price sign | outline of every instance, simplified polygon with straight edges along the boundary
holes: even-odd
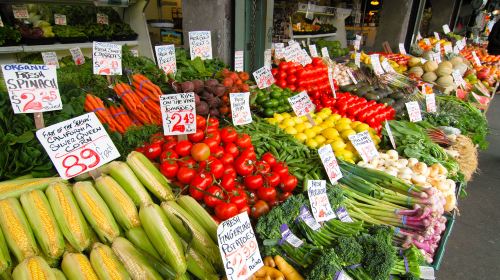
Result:
[[[196,132],[196,112],[195,97],[193,91],[188,93],[170,94],[160,96],[160,107],[162,115],[163,123],[164,135],[178,135],[191,134]]]
[[[357,151],[365,162],[369,162],[376,157],[378,157],[379,154],[376,148],[374,143],[369,134],[368,131],[364,131],[353,135],[351,135],[348,137],[351,142]]]
[[[301,63],[302,50],[298,44],[293,44],[291,45],[290,45],[284,49],[285,55],[285,60],[289,62],[291,61],[294,62]]]
[[[399,43],[399,49],[400,53],[406,55],[407,53],[405,49],[405,47],[403,43]]]
[[[266,49],[264,52],[264,66],[271,67],[272,67],[272,54],[271,49]]]
[[[482,64],[477,55],[475,51],[472,51],[472,54],[474,62],[477,66],[482,66]]]
[[[117,44],[108,43],[102,42],[97,42],[93,41],[93,73],[97,75],[122,75],[122,46]]]
[[[459,54],[460,51],[457,45],[456,44],[453,48],[453,53],[458,54]]]
[[[55,25],[67,25],[67,22],[66,15],[60,14],[54,14],[54,19]]]
[[[306,42],[305,41],[301,41],[303,47],[305,48],[306,46]]]
[[[252,122],[252,118],[250,110],[249,98],[250,94],[249,92],[243,92],[239,93],[230,93],[231,114],[232,116],[233,125],[244,125]]]
[[[288,101],[296,115],[300,117],[311,113],[314,112],[315,108],[314,104],[313,104],[308,95],[305,91],[300,92],[300,93],[288,98]]]
[[[166,75],[167,73],[167,75],[171,73],[175,74],[177,70],[176,65],[175,47],[172,43],[171,45],[167,45],[155,46],[155,49],[157,61],[158,66],[163,70]]]
[[[327,47],[324,47],[321,49],[322,57],[329,58],[330,58],[329,53]]]
[[[79,47],[75,47],[70,49],[69,50],[76,65],[81,65],[85,63],[85,58],[80,48]]]
[[[317,222],[321,222],[330,220],[336,218],[336,216],[331,207],[326,191],[326,180],[308,180],[308,195],[310,203],[312,213],[314,217]],[[329,144],[325,146],[330,146]]]
[[[26,5],[12,5],[13,14],[15,19],[28,19],[29,17],[28,6]]]
[[[315,219],[311,214],[307,206],[304,205],[300,207],[299,218],[303,221],[312,229],[316,231],[317,230],[321,228],[321,226]]]
[[[456,84],[458,84],[460,86],[465,86],[466,84],[462,77],[462,76],[458,70],[453,70],[453,72],[451,74]]]
[[[387,59],[384,58],[381,64],[381,65],[383,69],[386,73],[396,73],[396,72],[389,63]]]
[[[109,25],[109,18],[107,14],[99,13],[97,13],[97,23],[103,25]]]
[[[300,59],[300,64],[303,66],[305,66],[313,62],[311,58],[305,49],[302,49],[301,51],[301,55],[299,61]]]
[[[352,218],[349,215],[347,211],[344,207],[341,207],[336,210],[336,214],[342,222],[353,222]]]
[[[356,51],[360,50],[360,46],[362,38],[362,36],[360,35],[355,35],[354,47],[355,51]]]
[[[413,101],[405,103],[408,113],[410,121],[413,122],[417,122],[422,121],[422,118],[420,109],[419,105],[417,101]]]
[[[436,53],[440,53],[441,49],[441,44],[438,42],[437,42],[434,47],[434,50]]]
[[[444,33],[447,34],[451,32],[450,27],[449,28],[448,24],[446,24],[442,26],[443,30]]]
[[[430,46],[431,44],[430,40],[427,38],[424,39],[425,44]]]
[[[327,174],[329,178],[331,183],[334,184],[341,178],[343,177],[337,161],[331,146],[327,144],[319,149],[318,150],[319,155],[324,167]]]
[[[418,32],[416,38],[416,40],[421,40],[422,38],[421,34],[419,33],[421,32]]]
[[[433,93],[429,94],[425,94],[426,106],[426,111],[430,113],[434,113],[437,111],[435,98],[435,94]]]
[[[59,64],[57,56],[58,55],[54,52],[42,52],[41,54],[45,65],[51,65],[56,66],[57,70],[59,68]]]
[[[46,151],[61,177],[65,179],[69,179],[84,173],[95,169],[121,156],[95,113],[91,112],[38,130],[36,133],[38,139]]]
[[[348,70],[346,71],[348,74],[348,75],[354,84],[357,84],[357,81],[354,76],[350,69],[346,69]]]
[[[423,58],[420,58],[422,64],[425,64],[423,63],[427,62],[427,60]]]
[[[434,34],[434,38],[435,36],[436,40],[440,40],[440,38],[439,33],[435,32],[433,32]]]
[[[374,71],[376,75],[380,75],[384,74],[384,72],[381,66],[379,58],[379,54],[372,54],[371,56],[370,54],[371,62],[371,63],[373,67]]]
[[[288,243],[296,248],[297,248],[303,245],[304,242],[291,232],[287,224],[283,224],[280,226],[280,230],[282,238],[282,239],[280,242],[281,245],[283,242],[287,242]]]
[[[271,72],[270,68],[263,66],[265,67],[260,68],[254,72],[253,71],[253,75],[259,89],[267,88],[268,87],[275,83],[275,80]]]
[[[240,72],[244,71],[244,51],[235,51],[235,55],[234,62],[235,63],[234,68],[236,72]]]
[[[315,44],[311,44],[310,46],[309,44],[309,50],[312,57],[318,57],[318,54],[317,49]]]
[[[14,113],[34,113],[58,110],[62,110],[62,104],[58,87],[56,68],[55,66],[47,65],[11,64],[4,64],[2,68],[3,75]]]
[[[244,212],[220,223],[217,228],[217,233],[218,245],[223,262],[227,278],[233,280],[248,279],[254,273],[262,267],[263,263],[255,235],[247,213]]]
[[[434,280],[435,278],[435,272],[433,267],[425,266],[420,266],[420,277],[423,279],[430,280]]]
[[[339,270],[341,271],[337,271],[333,277],[333,280],[352,280],[352,278],[343,270]]]
[[[130,52],[131,53],[133,57],[139,57],[139,51],[136,49],[131,49]]]
[[[336,100],[336,92],[334,84],[333,74],[333,70],[330,66],[328,69],[328,73],[329,83],[334,97]]]
[[[355,55],[355,64],[358,68],[362,67],[360,66],[361,54],[356,52]]]
[[[199,56],[202,60],[208,59],[212,59],[212,52],[211,31],[193,31],[189,33],[189,42],[191,59],[192,60]]]
[[[463,50],[461,49],[465,48],[466,44],[466,38],[464,37],[461,39],[463,40],[457,41],[457,45],[459,41],[460,42],[459,49],[459,50]]]
[[[275,43],[275,55],[276,59],[281,59],[285,57],[284,48],[284,43]]]
[[[436,62],[437,63],[441,63],[441,56],[439,52],[435,53],[431,53],[430,55],[430,58],[431,60]]]
[[[453,52],[452,46],[450,44],[446,44],[443,46],[445,54],[447,54]]]
[[[390,141],[393,148],[396,149],[396,143],[391,129],[388,121],[386,119],[385,124],[385,128],[388,135]]]

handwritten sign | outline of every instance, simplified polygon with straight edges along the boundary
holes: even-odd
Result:
[[[451,32],[450,27],[449,28],[448,24],[446,24],[442,26],[443,30],[444,33],[447,34]]]
[[[482,66],[482,64],[477,55],[475,51],[472,51],[472,55],[474,62],[477,66]]]
[[[443,46],[445,54],[447,54],[453,52],[452,46],[450,44],[447,44],[443,45]]]
[[[360,49],[361,39],[362,41],[362,36],[360,35],[355,35],[354,47],[355,51],[357,51]]]
[[[381,66],[379,58],[379,54],[372,54],[371,56],[370,54],[371,62],[373,69],[376,75],[380,75],[384,74],[384,72]]]
[[[361,54],[357,52],[356,52],[355,55],[355,64],[358,68],[362,67],[360,66]]]
[[[427,62],[427,60],[423,58],[420,58],[422,64],[425,64],[423,63]]]
[[[193,31],[189,33],[189,42],[191,59],[192,60],[199,56],[202,60],[208,59],[212,59],[212,52],[211,31]]]
[[[56,70],[55,66],[45,65],[11,64],[2,65],[3,75],[9,95],[13,110],[15,114],[22,113],[33,113],[58,110],[62,110],[62,104],[58,87]]]
[[[84,173],[95,169],[119,157],[120,155],[114,144],[94,112],[91,112],[41,129],[36,132],[37,137],[48,154],[61,177],[65,179],[69,179]]]
[[[434,36],[436,40],[440,40],[440,38],[439,33],[435,32],[433,32],[434,34]]]
[[[29,17],[28,6],[26,5],[12,5],[12,7],[14,18],[19,19],[28,19]]]
[[[457,45],[459,50],[463,50],[461,49],[465,48],[466,44],[466,39],[464,36],[462,39],[456,42],[456,46]]]
[[[396,73],[396,72],[389,63],[387,59],[384,58],[381,64],[381,65],[383,69],[386,73]]]
[[[421,40],[422,38],[421,34],[422,33],[418,32],[416,38],[416,40]]]
[[[436,62],[437,63],[441,63],[441,57],[440,52],[435,52],[437,53],[430,53],[430,58],[431,60]]]
[[[437,42],[434,47],[434,50],[436,53],[440,53],[441,49],[441,44],[438,42]]]
[[[249,279],[251,275],[262,267],[263,263],[255,235],[247,213],[244,212],[225,221],[221,222],[217,228],[217,233],[218,245],[223,262],[227,278],[233,280]]]
[[[324,146],[318,149],[318,153],[322,162],[326,172],[329,178],[331,183],[334,184],[341,178],[342,178],[342,174],[335,156],[333,151],[331,145],[324,145]]]
[[[274,43],[275,49],[275,58],[277,59],[281,59],[285,57],[285,51],[284,53],[285,46],[284,48],[284,43]]]
[[[410,121],[413,122],[417,122],[422,121],[422,117],[419,105],[417,101],[413,101],[405,103],[408,113]]]
[[[351,142],[359,154],[365,162],[369,162],[379,155],[374,143],[369,134],[368,131],[364,131],[353,135],[351,135],[348,137]]]
[[[97,13],[97,23],[103,25],[109,25],[109,19],[108,15],[101,13]]]
[[[300,58],[302,55],[302,50],[298,44],[292,44],[285,48],[284,51],[285,60],[289,62],[295,62],[300,63]]]
[[[349,215],[347,211],[344,207],[340,207],[336,210],[336,214],[342,222],[347,222],[349,223],[354,221],[352,219]]]
[[[234,66],[234,68],[236,72],[240,72],[244,71],[244,51],[235,51]]]
[[[335,99],[337,98],[336,96],[336,92],[334,82],[333,74],[333,70],[330,66],[328,69],[328,77],[331,90]]]
[[[316,231],[317,230],[321,228],[321,226],[315,219],[310,212],[308,207],[304,205],[300,207],[299,218],[307,224],[311,229]]]
[[[299,59],[299,63],[303,66],[305,66],[313,62],[311,58],[305,49],[301,49],[301,53]]]
[[[133,57],[139,57],[139,50],[135,49],[131,49],[130,52],[131,53]]]
[[[308,195],[310,203],[312,213],[314,217],[317,222],[321,222],[330,220],[336,218],[336,216],[331,207],[326,191],[326,180],[308,180]],[[329,144],[325,146],[330,146]]]
[[[42,52],[41,54],[45,65],[51,65],[56,66],[57,70],[59,67],[59,62],[57,56],[58,55],[54,52]]]
[[[385,129],[388,135],[390,141],[393,148],[396,149],[396,143],[391,129],[388,121],[386,119],[385,124]]]
[[[399,49],[400,53],[406,55],[407,53],[405,49],[405,47],[403,43],[399,43]]]
[[[429,94],[425,94],[426,106],[426,111],[430,113],[434,113],[437,111],[435,98],[435,94],[433,93]]]
[[[81,65],[85,63],[85,58],[80,48],[79,47],[75,47],[70,49],[69,50],[76,65]]]
[[[296,115],[300,117],[311,113],[314,112],[315,107],[308,95],[305,91],[300,92],[300,93],[288,98],[288,101]]]
[[[196,112],[195,97],[193,91],[188,93],[170,94],[160,96],[160,107],[162,115],[163,123],[164,135],[178,135],[191,134],[196,132]]]
[[[55,25],[67,25],[67,20],[66,15],[62,14],[54,14],[54,21]]]
[[[432,45],[429,39],[428,38],[424,38],[424,42],[425,44],[430,46],[431,45]]]
[[[330,58],[329,53],[327,47],[324,47],[321,49],[322,57],[329,58]]]
[[[273,76],[269,67],[265,67],[260,68],[254,72],[253,71],[253,75],[259,89],[267,88],[268,87],[275,83],[275,80]]]
[[[171,73],[175,74],[177,70],[176,65],[175,47],[172,43],[171,45],[167,45],[155,46],[155,49],[158,66],[163,70],[166,75],[167,73],[167,75]]]
[[[318,57],[318,54],[317,49],[315,44],[313,44],[309,45],[310,56],[311,55],[313,57]]]
[[[350,69],[347,69],[346,71],[348,75],[354,84],[357,84],[357,81],[354,76]]]
[[[93,41],[93,73],[97,75],[122,75],[122,46],[117,44],[108,43],[102,42],[97,42]]]
[[[463,78],[462,77],[462,76],[458,70],[453,70],[453,72],[451,74],[456,84],[458,84],[460,86],[465,86],[466,84]]]
[[[287,224],[283,224],[280,226],[280,230],[282,238],[282,239],[280,242],[281,245],[283,242],[287,242],[288,243],[296,248],[297,248],[303,245],[304,242],[291,232]]]
[[[271,67],[272,67],[272,53],[271,49],[266,49],[264,52],[264,66]]]
[[[230,98],[231,110],[233,125],[244,125],[252,122],[252,118],[250,110],[249,98],[250,94],[249,92],[243,92],[239,93],[230,93]]]

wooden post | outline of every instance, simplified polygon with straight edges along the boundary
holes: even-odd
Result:
[[[386,41],[385,40],[382,44],[382,46],[384,50],[384,52],[389,53],[393,53],[391,48],[388,42]]]
[[[34,112],[34,117],[35,125],[36,129],[40,129],[45,127],[43,113],[39,112],[35,113]]]

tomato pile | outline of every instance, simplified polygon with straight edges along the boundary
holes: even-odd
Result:
[[[219,121],[215,118],[206,118],[197,115],[197,129],[196,133],[188,135],[188,140],[179,140],[172,136],[166,136],[139,150],[152,160],[160,161],[160,171],[175,185],[181,188],[182,192],[188,194],[197,200],[204,203],[208,210],[212,209],[216,219],[220,221],[225,220],[245,211],[253,218],[257,218],[266,213],[274,206],[286,200],[292,193],[298,184],[298,180],[294,175],[290,174],[285,163],[277,161],[271,153],[266,153],[258,160],[249,134],[238,134],[233,127],[219,128]]]
[[[304,67],[300,64],[292,62],[286,62],[284,61],[279,64],[278,68],[273,68],[272,73],[276,81],[275,84],[282,88],[288,88],[294,91],[300,92],[306,90],[311,97],[323,93],[333,95],[332,94],[328,77],[328,68],[324,63],[321,58],[316,57],[312,58],[312,62]]]
[[[250,88],[248,82],[250,78],[248,72],[234,72],[224,68],[221,72],[221,83],[226,87],[226,91],[221,99],[221,106],[219,109],[220,113],[224,116],[231,117],[231,106],[230,104],[229,93],[248,92]]]
[[[398,53],[390,53],[378,52],[379,55],[385,57],[390,60],[394,61],[400,65],[407,65],[410,58],[410,57],[411,56]]]

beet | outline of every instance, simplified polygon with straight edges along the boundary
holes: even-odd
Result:
[[[200,93],[204,88],[204,82],[202,80],[196,79],[198,80],[193,80],[192,82],[194,86],[194,92],[196,93]]]
[[[193,95],[195,96],[195,103],[197,106],[200,102],[201,101],[199,95],[197,94]]]
[[[213,94],[207,91],[203,91],[201,95],[200,94],[200,98],[203,100],[206,100],[214,96],[213,95]]]
[[[215,87],[214,94],[219,97],[221,97],[225,94],[226,88],[225,86],[219,84]]]
[[[196,113],[204,116],[208,115],[209,111],[209,107],[207,103],[203,101],[199,101],[201,102],[196,106]]]
[[[205,82],[204,86],[210,88],[210,87],[214,87],[218,85],[219,84],[217,80],[213,79],[212,79],[205,81]]]
[[[173,82],[172,85],[172,87],[176,93],[181,93],[182,91],[181,83],[175,82]]]
[[[211,109],[210,110],[210,116],[219,117],[220,115],[220,113],[218,109],[213,108]]]
[[[188,81],[181,83],[182,92],[186,93],[189,92],[194,92],[194,85],[191,81]]]
[[[205,90],[212,94],[215,94],[215,91],[216,87],[215,86],[209,87],[205,86]]]

